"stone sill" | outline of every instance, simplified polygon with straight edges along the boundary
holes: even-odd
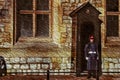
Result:
[[[107,37],[107,39],[105,45],[108,46],[114,46],[112,47],[116,46],[114,47],[119,46],[120,46],[120,37]]]
[[[20,37],[18,41],[19,42],[52,42],[52,38],[48,37]]]

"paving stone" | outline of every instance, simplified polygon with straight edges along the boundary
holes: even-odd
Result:
[[[39,76],[35,75],[25,75],[27,76],[23,75],[17,75],[13,76],[7,75],[9,76],[1,77],[1,80],[46,80],[46,76],[45,75],[43,76],[44,75]],[[55,75],[57,76],[50,76],[50,80],[87,80],[87,76],[79,77],[72,76],[68,75],[67,76],[63,75],[65,76],[61,76]],[[118,77],[112,77],[108,75],[106,76],[102,76],[98,79],[101,80],[119,80],[120,78]],[[97,80],[95,78],[91,78],[90,80]]]

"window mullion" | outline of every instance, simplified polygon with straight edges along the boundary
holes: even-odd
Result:
[[[33,15],[33,37],[35,37],[36,33],[36,12],[35,14],[36,8],[36,0],[33,0],[33,12],[34,10]]]

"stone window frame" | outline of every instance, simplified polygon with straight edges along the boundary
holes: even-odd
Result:
[[[120,41],[119,36],[120,38],[120,25],[119,27],[120,24],[120,8],[118,9],[119,11],[114,12],[112,11],[107,11],[106,3],[107,5],[106,1],[108,0],[105,0],[104,6],[105,10],[105,22],[106,28],[105,26],[106,30],[105,28],[106,33],[105,33],[107,41],[108,40],[118,40],[119,39]],[[118,25],[119,23],[118,27],[119,31],[118,29],[118,36],[107,36],[107,15],[118,15]],[[120,1],[118,0],[119,1],[118,6],[119,8],[120,6]]]
[[[49,37],[34,37],[35,36],[31,37],[30,38],[34,39],[38,39],[39,38],[39,41],[44,41],[42,42],[47,41],[48,42],[52,40],[52,19],[53,21],[52,16],[52,7],[53,1],[51,0],[49,0],[49,10],[45,12],[44,11],[42,12],[41,10],[42,13],[50,15],[49,16]],[[13,14],[14,20],[13,27],[14,25],[13,29],[14,33],[13,31],[13,44],[17,43],[15,37],[16,39],[16,15],[18,15],[14,12],[16,12],[16,0],[13,0],[13,6],[14,10]],[[25,41],[29,39],[29,38],[26,38]],[[34,1],[35,0],[33,0],[33,1]],[[48,13],[48,11],[49,11],[49,12]],[[24,39],[23,38],[23,40],[24,40]]]

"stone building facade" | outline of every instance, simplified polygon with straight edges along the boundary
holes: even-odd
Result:
[[[118,38],[114,38],[108,37],[106,35],[106,0],[51,0],[51,29],[50,34],[53,36],[50,38],[42,38],[22,39],[17,42],[15,42],[15,17],[15,7],[16,9],[15,1],[18,1],[16,0],[0,0],[0,55],[4,56],[6,60],[7,66],[7,71],[8,73],[17,72],[24,72],[25,74],[29,74],[25,72],[43,72],[49,67],[50,70],[54,72],[67,72],[74,71],[75,67],[75,64],[74,67],[71,63],[71,52],[72,24],[72,20],[69,14],[73,9],[82,3],[88,1],[98,10],[102,13],[100,14],[99,18],[104,22],[101,25],[101,31],[102,55],[102,71],[105,72],[112,72],[110,71],[116,72],[120,69],[119,65],[120,61],[119,56],[120,58],[119,51],[119,36]],[[68,73],[53,73],[56,75],[61,74],[65,75],[63,74],[69,75]],[[112,45],[111,43],[112,41]]]

